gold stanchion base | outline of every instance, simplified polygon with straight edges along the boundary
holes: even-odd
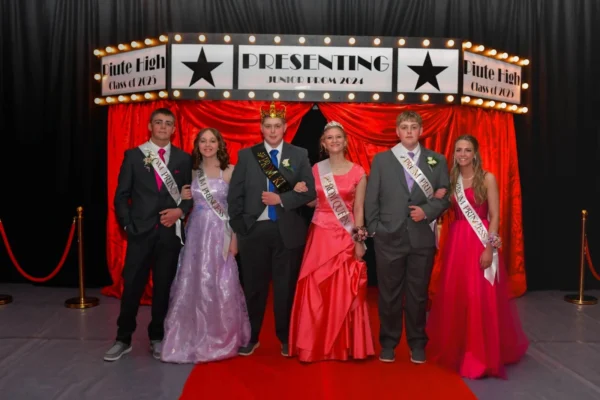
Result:
[[[84,309],[94,307],[99,305],[99,299],[94,297],[84,297],[86,298],[74,297],[76,298],[71,298],[65,301],[65,307],[73,309]]]
[[[0,305],[5,305],[11,303],[13,300],[12,296],[8,295],[0,294]]]
[[[582,305],[592,305],[597,304],[598,300],[597,298],[592,296],[586,295],[585,294],[581,300],[579,294],[573,294],[571,295],[566,295],[564,298],[565,301],[573,304]]]

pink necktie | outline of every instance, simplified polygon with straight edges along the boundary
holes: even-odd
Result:
[[[163,182],[157,171],[155,169],[155,176],[159,192],[161,190]],[[162,161],[166,163],[164,156],[166,150],[162,148],[158,150],[159,157],[160,157]]]

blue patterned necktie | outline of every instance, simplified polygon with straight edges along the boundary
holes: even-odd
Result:
[[[414,183],[414,181],[412,177],[407,171],[408,170],[404,169],[405,176],[409,191],[411,191]],[[413,161],[414,159],[415,153],[413,152],[408,152],[408,154]]]
[[[269,219],[273,221],[277,221],[276,206],[272,205],[268,206],[268,213]],[[277,156],[279,152],[279,151],[275,149],[274,149],[269,152],[271,153],[270,154],[271,160],[276,169],[277,167],[278,169],[278,163]],[[269,181],[269,192],[275,192],[275,187],[271,181],[270,179]]]

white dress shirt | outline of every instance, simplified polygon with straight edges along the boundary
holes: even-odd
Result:
[[[164,160],[165,165],[168,165],[170,155],[171,145],[170,143],[163,147],[165,149]],[[155,144],[151,139],[147,142],[149,143],[152,150],[156,155],[160,157],[158,152],[161,147]]]
[[[278,165],[280,165],[281,161],[281,157],[283,144],[283,140],[278,146],[274,148],[269,145],[268,143],[264,142],[264,145],[266,150],[270,157],[270,151],[275,149],[278,150],[277,159]],[[260,221],[269,220],[268,211],[268,207],[267,205],[257,220],[258,221]],[[268,187],[270,182],[268,178],[265,178],[267,182],[267,189]]]
[[[419,157],[421,152],[421,148],[419,143],[417,143],[417,145],[413,150],[409,150],[400,143],[399,142],[398,148],[399,146],[400,153],[405,156],[411,158],[408,154],[409,151],[412,151],[414,153],[414,157],[412,159],[415,164],[418,165],[419,161]]]

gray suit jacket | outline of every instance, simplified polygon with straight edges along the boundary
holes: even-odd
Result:
[[[391,248],[399,246],[406,225],[411,246],[416,248],[435,247],[435,236],[428,224],[439,217],[450,204],[448,194],[442,199],[428,199],[415,181],[410,192],[404,173],[404,169],[391,150],[376,154],[373,160],[366,193],[365,204],[365,216],[369,232],[375,232],[374,241],[378,244],[383,244]],[[445,157],[421,146],[421,152],[418,165],[430,182],[435,190],[442,188],[449,188],[449,177],[447,163]],[[427,219],[416,223],[410,218],[411,204],[421,207],[426,215]],[[427,162],[427,157],[433,157],[438,163],[434,166],[430,166]]]
[[[304,193],[299,193],[292,190],[280,194],[283,206],[276,206],[279,227],[284,244],[287,248],[295,248],[305,245],[307,226],[299,208],[316,198],[314,179],[306,150],[284,142],[282,147],[281,160],[289,159],[293,172],[279,164],[279,170],[292,189],[297,182],[304,181],[309,189]],[[230,225],[235,233],[243,236],[249,233],[252,227],[265,208],[261,198],[263,191],[268,191],[267,179],[253,153],[251,148],[239,150],[238,159],[230,183],[228,195],[228,211],[230,218]],[[262,143],[256,146],[263,146]]]

